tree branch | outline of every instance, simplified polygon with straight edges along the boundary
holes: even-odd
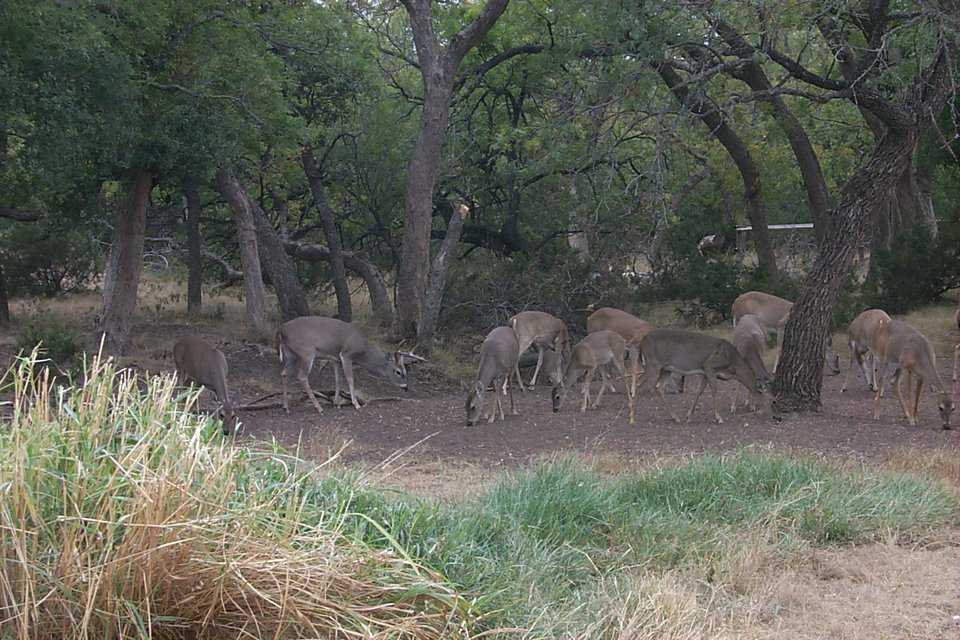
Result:
[[[31,222],[39,220],[41,216],[37,213],[25,211],[17,209],[5,207],[0,207],[0,217],[22,222]]]
[[[450,39],[449,51],[455,68],[469,50],[482,40],[485,35],[508,6],[510,0],[487,0],[486,4],[478,17],[464,27]]]

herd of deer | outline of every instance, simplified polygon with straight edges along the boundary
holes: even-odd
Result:
[[[734,379],[747,390],[749,404],[756,410],[761,402],[773,413],[768,385],[772,378],[763,361],[769,332],[776,332],[778,357],[792,302],[757,291],[741,294],[732,305],[734,333],[731,341],[692,331],[660,328],[614,307],[598,309],[587,318],[587,336],[573,346],[565,322],[543,311],[524,311],[510,318],[508,325],[493,329],[482,343],[477,377],[466,399],[467,425],[474,425],[484,414],[485,396],[492,387],[486,419],[505,418],[502,398],[509,395],[512,414],[516,414],[510,378],[525,392],[526,387],[520,375],[519,356],[534,347],[538,354],[536,367],[528,384],[532,388],[544,370],[552,383],[552,409],[559,412],[570,387],[580,381],[580,412],[589,406],[593,378],[599,372],[601,383],[591,405],[596,409],[607,387],[614,390],[610,369],[623,381],[631,425],[635,421],[638,390],[652,384],[676,422],[681,421],[667,401],[663,387],[671,375],[685,376],[700,376],[700,384],[685,417],[689,421],[707,385],[711,388],[715,419],[721,424],[716,381]],[[937,370],[933,345],[919,330],[875,308],[862,312],[849,326],[850,364],[841,391],[845,391],[855,363],[874,395],[874,419],[878,418],[888,370],[892,367],[899,403],[910,425],[916,425],[920,394],[925,383],[938,390],[938,408],[943,428],[948,430],[954,403]],[[406,351],[385,352],[365,338],[355,326],[333,318],[306,315],[284,323],[277,333],[284,409],[289,412],[287,382],[291,369],[318,413],[324,412],[307,380],[315,360],[334,363],[335,389],[332,402],[339,407],[342,373],[352,404],[359,410],[363,397],[354,385],[354,366],[358,366],[407,390],[407,365],[424,359]],[[179,376],[210,388],[222,404],[223,433],[232,433],[238,420],[226,387],[227,363],[223,353],[195,335],[178,340],[173,350]],[[827,342],[825,350],[828,369],[840,373],[839,357]],[[954,381],[960,368],[960,343],[955,350]],[[731,412],[736,410],[739,394],[735,395]],[[907,382],[908,398],[903,395],[904,378]]]

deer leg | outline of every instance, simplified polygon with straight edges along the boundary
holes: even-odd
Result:
[[[532,390],[535,387],[539,372],[542,366],[543,361],[544,357],[544,350],[538,346],[538,357],[537,362],[534,373],[529,382],[529,385]]]
[[[340,374],[341,368],[339,364],[335,362],[334,367],[335,386],[332,401],[335,407],[339,408],[344,404],[341,395],[341,379]]]
[[[306,394],[319,414],[323,414],[323,410],[316,397],[309,383],[309,375],[312,368],[313,360],[311,359],[305,363],[301,360],[300,364],[297,371],[297,378]]]
[[[903,388],[902,390],[904,376],[901,369],[895,376],[895,382],[898,400],[902,410],[909,424],[910,422],[911,424],[909,407],[909,403],[904,401],[903,392]],[[908,392],[912,384],[912,376],[908,371],[907,376],[910,378],[908,384]]]
[[[587,369],[582,385],[582,391],[583,397],[580,411],[584,412],[586,411],[590,396],[590,387],[592,379],[597,367],[595,366]]]
[[[885,383],[886,373],[886,368],[879,370],[879,379],[875,393],[874,402],[874,419],[877,420],[880,418],[880,402],[883,394],[882,391]],[[875,381],[878,374],[876,366],[880,358],[874,358],[874,371]]]
[[[850,348],[850,363],[840,390],[842,393],[847,391],[850,373],[854,366],[854,363],[858,364],[866,376],[866,372],[863,368],[863,363],[857,351],[855,343],[851,341],[849,344]],[[869,383],[869,377],[867,377],[868,385]]]
[[[511,415],[515,416],[519,414],[515,406],[514,396],[512,391],[512,387],[509,383],[509,377],[507,377],[507,381],[505,385],[505,390],[509,395],[511,410]]]
[[[289,413],[288,392],[288,370],[290,365],[290,361],[289,359],[292,354],[288,354],[287,356],[281,364],[281,372],[280,372],[282,388],[282,406],[285,413]]]
[[[680,423],[682,422],[668,402],[663,389],[663,383],[666,378],[669,377],[670,373],[664,369],[660,369],[657,373],[657,377],[655,385],[655,389],[661,398],[675,422]]]
[[[354,407],[359,410],[361,406],[358,400],[355,388],[352,362],[341,354],[340,357],[340,361],[347,384],[350,395],[351,401]]]
[[[600,386],[599,391],[592,404],[592,408],[598,408],[599,404],[604,393],[607,385],[609,383],[610,377],[607,373],[604,367],[599,367],[599,370],[601,378],[601,382]]]
[[[522,380],[520,371],[519,366],[519,357],[518,361],[515,367],[515,374],[517,381],[519,387],[522,392],[526,392],[527,390]]]
[[[497,408],[499,400],[499,383],[495,379],[493,382],[493,394],[489,401],[489,407],[487,413],[487,423],[493,423],[497,414]]]
[[[700,384],[693,400],[687,412],[686,418],[685,422],[689,423],[691,419],[693,413],[705,388],[707,383],[707,378],[705,374],[701,379]]]
[[[918,374],[914,398],[912,415],[913,421],[913,425],[916,426],[917,424],[918,407],[923,385],[923,380]]]

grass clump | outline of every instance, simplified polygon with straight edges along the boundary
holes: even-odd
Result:
[[[27,323],[19,333],[15,346],[16,351],[23,354],[29,354],[38,348],[43,357],[51,364],[62,369],[68,367],[83,350],[81,334],[73,327],[61,322],[43,322],[33,319]]]
[[[183,638],[222,637],[336,637],[457,638],[464,604],[435,575],[393,552],[369,547],[343,533],[338,519],[313,507],[309,497],[317,485],[312,470],[299,461],[273,453],[250,453],[218,437],[216,426],[190,412],[197,395],[179,396],[172,377],[152,377],[142,390],[135,376],[117,372],[109,362],[95,361],[85,373],[82,389],[57,389],[32,357],[23,359],[4,380],[13,393],[8,426],[0,432],[0,543],[6,561],[0,570],[0,638],[123,637]]]

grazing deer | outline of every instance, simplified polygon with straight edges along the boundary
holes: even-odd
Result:
[[[663,384],[670,373],[704,376],[686,416],[688,423],[705,388],[708,383],[713,394],[715,418],[719,424],[723,422],[719,410],[716,383],[717,379],[735,379],[743,385],[754,398],[762,394],[770,405],[765,381],[760,380],[752,368],[731,343],[725,340],[694,332],[674,329],[655,329],[646,335],[639,345],[646,368],[642,382],[655,381],[655,388],[676,422],[682,422],[668,403],[663,391]],[[631,396],[630,423],[634,423],[637,397],[635,390]],[[632,389],[636,389],[637,370],[633,371]]]
[[[762,355],[766,349],[767,339],[767,333],[757,316],[753,314],[746,314],[741,317],[736,325],[732,341],[734,346],[753,371],[758,381],[768,385],[771,377],[763,362]],[[739,397],[739,390],[734,395],[731,411],[735,412]]]
[[[593,403],[592,408],[597,408],[608,383],[608,376],[603,367],[612,364],[622,377],[626,375],[624,360],[626,345],[622,336],[611,330],[600,330],[589,334],[573,348],[568,364],[561,379],[554,384],[552,391],[552,406],[554,412],[559,412],[569,387],[575,384],[581,375],[585,373],[582,385],[582,400],[580,411],[585,413],[590,397],[590,386],[595,372],[599,369],[602,380],[599,391]]]
[[[552,350],[562,357],[556,359],[556,371],[550,374],[554,378],[560,374],[561,362],[569,348],[569,335],[565,323],[560,319],[548,313],[539,311],[523,311],[511,317],[508,322],[509,327],[513,328],[519,342],[519,351],[521,355],[532,346],[536,347],[538,354],[537,364],[529,383],[531,390],[537,382],[538,376],[544,361],[545,351]],[[521,378],[518,361],[515,372],[520,391],[527,391]]]
[[[896,386],[899,403],[910,425],[916,426],[919,401],[924,381],[936,389],[940,397],[938,407],[943,429],[950,429],[950,421],[954,406],[950,391],[944,384],[936,368],[936,356],[932,344],[919,330],[904,322],[897,320],[882,323],[875,333],[870,347],[875,356],[874,361],[874,374],[875,380],[879,369],[878,389],[875,393],[874,404],[874,419],[879,419],[881,394],[884,385],[888,362],[897,366],[893,381]],[[912,395],[905,403],[902,387],[904,375],[906,375],[908,395]],[[914,375],[917,379],[916,388],[912,387]]]
[[[482,413],[485,393],[488,387],[493,384],[493,395],[487,422],[493,422],[499,409],[500,420],[505,419],[500,393],[509,394],[511,407],[511,415],[516,415],[514,400],[509,380],[516,368],[519,355],[519,341],[515,330],[511,327],[497,327],[488,334],[481,346],[478,373],[474,386],[468,394],[466,401],[467,425],[472,426],[478,421]]]
[[[628,313],[618,309],[606,307],[597,310],[588,317],[586,325],[588,334],[603,330],[613,331],[623,337],[633,368],[639,368],[639,343],[649,332],[655,328],[652,324]],[[612,385],[610,390],[615,390]]]
[[[763,327],[768,331],[775,331],[777,335],[777,352],[774,370],[777,367],[782,347],[785,326],[788,320],[793,303],[777,296],[757,291],[751,291],[740,295],[735,300],[732,306],[733,323],[735,328],[741,316],[749,314],[757,316]],[[825,346],[825,364],[834,376],[840,373],[839,355],[833,349],[828,335]]]
[[[209,389],[214,393],[221,404],[222,431],[225,436],[236,431],[237,417],[229,395],[226,381],[228,368],[225,356],[220,350],[215,348],[199,336],[188,336],[178,340],[173,347],[173,353],[176,369],[181,379],[193,382]]]
[[[295,367],[297,379],[319,414],[324,412],[307,380],[316,358],[334,363],[335,383],[334,401],[339,405],[340,393],[340,371],[344,374],[353,406],[359,410],[360,404],[354,382],[354,365],[381,376],[404,390],[408,390],[406,365],[414,361],[425,361],[411,353],[398,351],[386,353],[366,339],[356,327],[339,319],[316,316],[302,316],[284,323],[277,332],[277,346],[280,360],[284,411],[289,412],[287,388],[288,371]]]
[[[868,309],[859,314],[850,324],[848,330],[848,343],[850,350],[850,363],[840,392],[846,392],[850,375],[855,362],[862,372],[869,388],[872,392],[877,390],[876,379],[873,374],[875,356],[869,346],[873,341],[874,335],[881,325],[891,321],[890,315],[879,309]],[[870,367],[867,366],[866,355],[870,360]]]

